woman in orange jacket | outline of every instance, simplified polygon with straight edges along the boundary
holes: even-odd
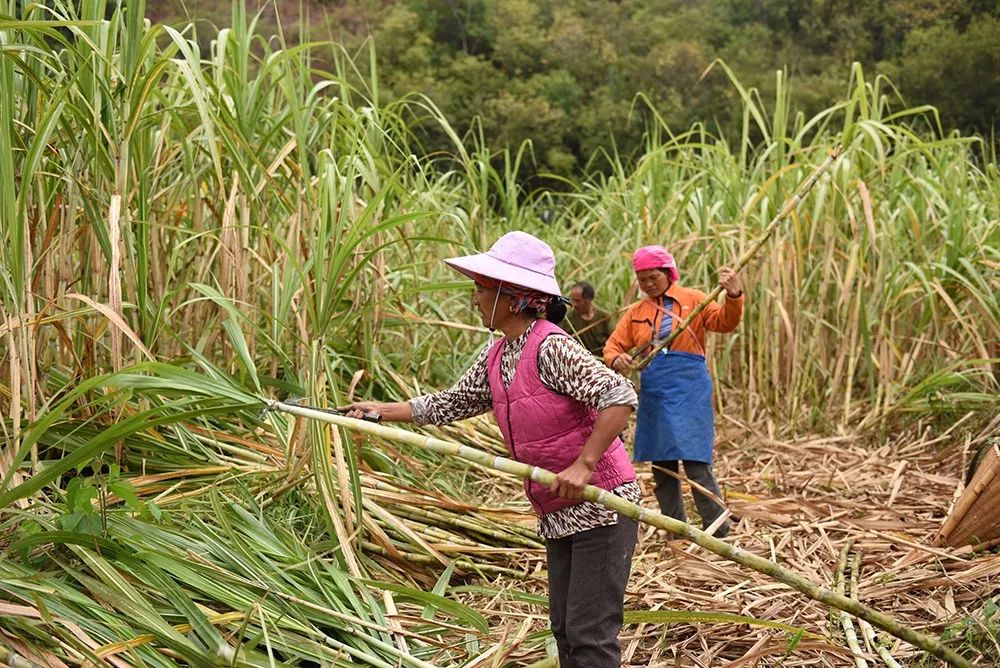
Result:
[[[674,340],[669,348],[657,354],[641,372],[634,461],[652,461],[655,494],[663,514],[686,522],[679,480],[668,472],[678,473],[681,460],[688,479],[720,498],[721,494],[712,470],[714,443],[714,418],[712,404],[712,385],[705,361],[705,331],[732,332],[741,321],[745,299],[738,276],[730,268],[720,270],[720,283],[726,290],[725,302],[708,304],[695,320]],[[673,256],[662,246],[647,246],[637,250],[632,259],[638,285],[647,297],[628,308],[604,347],[604,361],[619,372],[624,371],[633,360],[665,337],[706,297],[705,293],[678,285],[679,275]],[[725,511],[717,502],[694,486],[694,500],[705,528],[710,525]],[[724,537],[730,529],[727,521],[716,530],[715,536]]]

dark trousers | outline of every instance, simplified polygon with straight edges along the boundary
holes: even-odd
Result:
[[[638,524],[635,520],[619,515],[617,524],[587,530],[564,538],[546,540],[549,592],[550,625],[558,647],[560,668],[620,668],[620,646],[618,635],[622,625],[624,593],[630,572],[633,552],[636,544]]]
[[[653,461],[654,493],[661,509],[662,514],[686,522],[686,516],[684,507],[680,481],[661,469],[667,469],[675,473],[679,472],[679,461]],[[721,499],[722,495],[714,476],[711,465],[703,462],[684,460],[684,472],[687,478],[708,490]],[[702,519],[703,528],[707,528],[726,510],[708,496],[693,487],[693,494],[696,507]],[[727,535],[730,527],[727,520],[715,533],[718,538]]]

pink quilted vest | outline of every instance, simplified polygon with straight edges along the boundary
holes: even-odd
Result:
[[[597,417],[595,410],[571,397],[554,392],[545,386],[540,379],[537,362],[540,345],[550,335],[567,336],[566,332],[545,320],[538,320],[530,333],[521,354],[510,386],[505,388],[501,376],[501,359],[507,340],[502,338],[492,346],[488,355],[488,377],[493,399],[494,413],[511,455],[515,460],[555,472],[561,472],[575,461],[593,430]],[[637,478],[621,439],[617,438],[596,464],[590,484],[610,490]],[[553,495],[545,485],[525,480],[525,491],[537,515],[547,514],[581,502]]]

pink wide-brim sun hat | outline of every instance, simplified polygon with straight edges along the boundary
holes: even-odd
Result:
[[[633,268],[635,272],[653,269],[661,269],[666,271],[671,282],[677,282],[679,279],[679,272],[673,257],[662,245],[651,245],[639,248],[633,255]]]
[[[555,259],[552,250],[546,243],[531,235],[521,231],[512,231],[500,237],[487,252],[478,254],[445,259],[444,262],[458,271],[474,279],[479,275],[554,296],[561,296],[561,292],[555,276]]]

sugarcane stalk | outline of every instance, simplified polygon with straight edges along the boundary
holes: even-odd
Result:
[[[531,579],[535,576],[510,568],[477,562],[464,558],[459,558],[454,560],[456,566],[468,572],[479,572],[497,575],[504,575],[520,580]],[[428,565],[440,565],[440,561],[430,555],[407,552],[400,550],[399,552],[404,560],[413,563]],[[373,553],[392,558],[388,551],[382,546],[362,540],[361,545],[365,552]]]
[[[853,622],[848,614],[841,612],[837,615],[848,646],[852,653],[856,668],[868,668],[868,664],[863,655],[864,653],[859,644],[857,634]],[[838,595],[843,595],[845,591],[845,573],[847,569],[849,554],[854,541],[850,539],[843,547],[836,567],[835,590]]]
[[[0,662],[12,668],[41,668],[40,666],[2,645],[0,645]]]
[[[866,644],[873,648],[888,668],[901,668],[900,664],[893,658],[887,647],[882,644],[876,636],[874,629],[867,621],[859,618],[858,623]],[[850,595],[854,600],[859,600],[860,561],[860,555],[855,555],[852,565],[850,583]]]
[[[888,668],[902,668],[892,655],[888,648],[884,646],[876,636],[874,629],[868,622],[859,619],[859,625],[867,643],[873,647],[887,667]]]
[[[473,541],[468,538],[416,520],[404,518],[404,523],[421,536],[439,541],[445,541],[454,545],[463,547],[476,548],[486,547],[484,544]],[[488,546],[493,550],[496,546]]]
[[[869,622],[874,626],[958,668],[973,668],[970,662],[936,638],[924,634],[904,625],[892,617],[835,592],[803,575],[709,535],[696,527],[630,502],[596,486],[588,485],[583,489],[583,498],[616,511],[627,517],[662,529],[696,544],[728,560],[769,576],[819,602]],[[485,468],[509,474],[547,486],[553,484],[555,473],[496,455],[491,455],[464,445],[397,428],[318,411],[302,406],[289,405],[276,401],[266,400],[270,409],[330,423],[399,443],[403,443],[441,454],[455,456],[479,464]]]
[[[393,525],[377,521],[376,522],[389,536],[393,536],[402,541],[409,546],[414,546],[411,535],[417,536],[439,551],[486,550],[498,551],[503,550],[516,550],[522,548],[501,548],[494,545],[486,545],[472,541],[464,537],[441,531],[436,531],[434,527],[403,518],[399,521],[407,528],[403,530]],[[447,546],[441,549],[441,543]]]
[[[467,548],[472,550],[515,551],[523,552],[523,548],[514,546],[506,547],[501,547],[495,544],[490,544],[475,541],[466,536],[460,535],[435,526],[425,524],[405,517],[403,522],[419,534],[429,539],[451,545],[457,548]]]
[[[398,498],[374,494],[388,504],[395,505],[402,503],[401,499],[405,497],[406,508],[430,508],[442,517],[451,517],[445,511],[466,515],[477,513],[473,516],[490,522],[490,516],[510,514],[525,515],[520,511],[499,511],[491,509],[478,507],[443,499],[439,497],[427,495],[425,491],[407,487],[402,487],[389,484],[382,480],[363,478],[363,486],[375,492],[386,492],[397,495]],[[525,537],[537,544],[537,533],[531,529],[515,522],[506,528],[505,532]]]
[[[525,536],[481,525],[461,517],[447,516],[436,513],[428,509],[410,507],[394,506],[393,513],[399,516],[414,519],[426,519],[476,532],[495,539],[519,545],[531,549],[538,549],[542,547],[537,538],[533,540]]]
[[[400,651],[408,654],[410,651],[406,641],[402,626],[396,618],[399,613],[394,600],[392,594],[389,590],[383,590],[383,599],[387,615],[388,615],[387,621],[389,626],[393,629],[393,636]]]
[[[825,160],[800,185],[793,196],[787,200],[780,210],[764,229],[759,238],[745,251],[731,268],[737,273],[752,259],[781,223],[791,212],[795,210],[822,174],[826,172],[841,154],[842,149],[839,145],[829,150]],[[717,285],[706,298],[694,308],[690,314],[674,328],[666,338],[651,347],[647,354],[632,361],[622,375],[626,376],[644,369],[656,355],[666,348],[696,319],[709,303],[715,302],[723,290],[722,285]]]

